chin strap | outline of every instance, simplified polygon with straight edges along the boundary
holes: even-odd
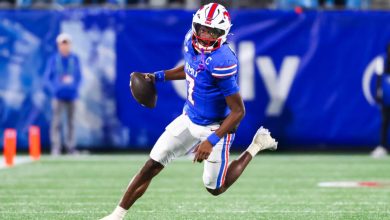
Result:
[[[203,48],[199,49],[201,50],[201,60],[197,68],[196,72],[200,72],[205,70],[206,68],[205,62],[205,58],[204,49]]]

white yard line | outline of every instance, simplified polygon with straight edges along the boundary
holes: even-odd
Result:
[[[46,160],[55,161],[113,161],[111,160],[120,161],[145,161],[149,159],[149,154],[120,154],[114,155],[106,154],[102,154],[100,155],[70,155],[52,156],[48,155],[42,156],[42,159]],[[183,157],[176,158],[175,161],[189,161],[191,162],[193,158],[192,156],[181,156]]]
[[[317,184],[317,186],[322,187],[328,187],[345,188],[349,188],[368,187],[388,187],[390,186],[390,182],[374,181],[338,181],[336,182],[321,182]]]

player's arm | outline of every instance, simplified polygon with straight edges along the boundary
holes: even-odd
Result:
[[[229,107],[231,112],[225,119],[218,130],[213,134],[214,137],[207,138],[214,146],[217,141],[222,138],[228,133],[233,131],[238,125],[244,116],[245,114],[245,109],[242,98],[239,92],[239,87],[237,83],[237,79],[236,74],[238,70],[237,59],[231,59],[233,60],[225,61],[224,63],[213,68],[212,76],[216,78],[217,85],[224,96],[228,107]]]
[[[231,95],[224,97],[231,111],[230,113],[217,130],[204,141],[199,144],[194,150],[195,154],[194,161],[201,162],[206,159],[207,159],[210,154],[212,150],[212,146],[216,144],[219,140],[227,134],[235,129],[243,118],[245,114],[245,108],[241,96],[238,92]]]
[[[169,70],[164,71],[165,73],[165,80],[179,80],[186,79],[186,76],[184,70],[184,65],[181,65],[179,66]]]
[[[220,126],[215,132],[215,133],[219,138],[223,137],[230,132],[235,130],[245,115],[245,109],[243,101],[241,96],[239,93],[235,93],[235,94],[225,97],[225,99],[231,111],[230,113]]]
[[[186,78],[184,70],[184,65],[181,65],[174,68],[167,70],[163,70],[152,73],[147,73],[145,74],[145,78],[152,78],[153,81],[159,82],[175,80],[181,80]]]

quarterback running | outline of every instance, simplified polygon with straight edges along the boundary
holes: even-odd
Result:
[[[245,113],[245,109],[237,81],[237,75],[239,70],[238,59],[226,41],[232,25],[228,11],[221,5],[216,3],[210,3],[200,8],[193,17],[191,30],[186,34],[183,47],[185,64],[169,70],[145,73],[145,78],[149,78],[157,82],[161,82],[173,80],[187,80],[187,98],[183,109],[183,113],[168,125],[155,144],[150,154],[150,158],[136,175],[132,179],[120,202],[111,214],[102,219],[107,220],[120,220],[124,218],[129,208],[143,195],[153,178],[168,164],[176,158],[184,155],[191,151],[195,154],[193,162],[204,162],[203,182],[207,191],[215,196],[222,194],[237,180],[254,156],[260,151],[268,149],[276,151],[277,143],[271,136],[269,131],[262,126],[257,132],[248,148],[236,159],[229,164],[229,151],[235,137],[235,132]]]

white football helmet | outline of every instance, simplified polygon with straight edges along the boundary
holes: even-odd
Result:
[[[228,12],[225,7],[219,4],[215,3],[210,3],[203,6],[197,11],[193,17],[192,24],[192,44],[198,51],[202,50],[205,52],[210,52],[219,48],[226,40],[231,27],[231,21],[230,16]],[[216,39],[207,39],[199,37],[199,30],[201,26],[209,27],[213,33],[216,37]]]

